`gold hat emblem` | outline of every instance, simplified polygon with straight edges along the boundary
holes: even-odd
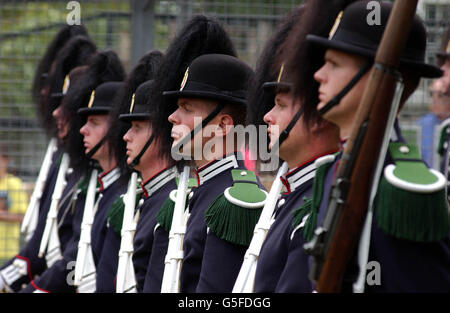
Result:
[[[446,49],[446,53],[450,53],[450,41],[449,39]]]
[[[129,113],[132,113],[134,108],[135,98],[135,93],[133,93],[130,106],[130,110]]]
[[[180,86],[180,91],[182,91],[183,90],[188,78],[188,75],[189,67],[188,67],[185,72],[183,79]]]
[[[63,95],[65,95],[67,92],[70,85],[70,82],[69,75],[66,75],[65,78],[63,85],[62,90]]]
[[[328,39],[332,39],[340,23],[343,13],[343,11],[340,11],[335,21],[333,26],[330,31]]]
[[[284,63],[282,63],[278,76],[277,81],[277,83],[280,83],[281,79],[284,69]]]
[[[88,104],[88,108],[91,108],[95,97],[95,90],[93,90],[91,94],[90,99]]]

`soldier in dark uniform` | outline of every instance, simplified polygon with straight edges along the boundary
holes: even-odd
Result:
[[[7,262],[3,266],[1,276],[7,280],[6,283],[10,291],[18,291],[28,284],[32,280],[34,276],[42,273],[47,268],[46,259],[38,257],[38,253],[46,223],[47,214],[52,202],[52,197],[61,160],[64,151],[68,151],[66,143],[70,127],[60,127],[64,124],[57,122],[60,120],[54,109],[54,120],[48,130],[56,131],[54,136],[57,137],[59,149],[54,154],[52,158],[52,164],[48,174],[43,193],[40,200],[38,220],[35,230],[25,246],[22,248],[17,257]],[[48,81],[52,82],[50,86],[53,92],[46,97],[41,99],[41,102],[52,100],[52,109],[58,106],[67,90],[68,84],[64,85],[62,81],[67,81],[64,77],[74,68],[87,62],[96,49],[95,45],[89,38],[82,36],[76,36],[67,42],[65,46],[61,49],[56,59],[53,63]],[[59,205],[64,208],[70,200],[68,193],[79,178],[78,173],[74,173],[68,176],[68,184],[62,196],[69,197]],[[64,231],[61,227],[61,245],[65,246],[67,237],[63,235]],[[66,119],[66,125],[70,125],[74,120]],[[56,90],[52,85],[58,85],[60,89]],[[42,109],[50,109],[49,106],[42,106]],[[76,165],[72,162],[72,168]],[[60,213],[65,212],[61,208]],[[59,77],[61,82],[55,78]],[[69,216],[66,220],[70,220]]]
[[[151,88],[153,81],[151,80],[140,85],[136,92],[134,100],[134,106],[130,106],[130,110],[128,114],[121,114],[120,119],[132,124],[123,138],[127,145],[127,160],[128,164],[136,164],[133,168],[139,172],[142,179],[141,185],[142,191],[141,198],[143,201],[139,208],[139,217],[133,242],[134,251],[132,259],[135,273],[138,292],[146,292],[144,289],[147,271],[151,270],[149,264],[153,254],[154,238],[154,234],[157,226],[157,213],[168,198],[171,191],[176,189],[176,182],[177,170],[172,161],[159,157],[158,144],[145,145],[149,140],[154,141],[156,136],[154,133],[158,130],[153,130],[150,121],[149,109],[147,104],[149,99],[151,99]],[[154,271],[159,269],[159,275],[155,277],[155,284],[161,283],[162,276],[163,260],[160,264],[154,264],[152,270]],[[165,250],[167,250],[168,237],[165,241]],[[164,241],[160,244],[164,251]]]
[[[85,106],[89,98],[90,91],[100,82],[105,81],[123,79],[123,72],[120,62],[115,54],[107,52],[100,52],[93,56],[88,65],[78,67],[71,71],[70,76],[70,85],[61,107],[55,111],[55,117],[62,121],[71,120],[71,127],[67,129],[69,133],[65,142],[66,147],[71,147],[69,156],[71,160],[75,160],[73,169],[83,178],[79,181],[70,206],[70,210],[62,225],[66,231],[70,238],[62,251],[62,258],[55,262],[51,267],[46,270],[26,288],[22,292],[31,292],[37,289],[44,292],[75,292],[75,288],[73,285],[73,271],[78,248],[78,243],[80,236],[80,227],[83,215],[86,194],[90,170],[89,161],[84,152],[83,143],[83,138],[79,131],[82,124],[83,120],[77,113],[79,108]]]
[[[272,153],[278,152],[280,158],[287,162],[289,171],[280,178],[285,186],[283,194],[274,209],[272,223],[262,246],[257,263],[254,285],[254,292],[311,292],[312,288],[308,276],[308,256],[302,252],[302,245],[310,239],[300,235],[298,229],[305,227],[294,220],[302,219],[301,214],[306,215],[302,210],[305,197],[310,196],[312,191],[312,185],[316,172],[316,160],[330,153],[337,152],[339,147],[338,129],[335,125],[324,121],[317,115],[308,117],[296,114],[303,106],[302,101],[315,102],[317,97],[317,86],[311,79],[313,72],[304,71],[305,80],[302,89],[303,93],[295,98],[291,95],[291,84],[284,81],[284,65],[280,66],[281,70],[276,75],[269,73],[276,62],[277,51],[283,43],[295,23],[300,23],[305,7],[300,7],[294,11],[281,23],[264,50],[256,72],[260,75],[254,81],[264,83],[263,77],[266,72],[265,83],[252,88],[254,95],[250,97],[251,101],[249,105],[253,106],[252,112],[261,116],[265,112],[264,121],[258,120],[251,116],[255,124],[267,123],[270,140],[269,148],[274,149]],[[253,101],[261,97],[261,92],[267,93],[267,102]],[[288,134],[284,139],[280,139],[280,135],[284,129]],[[304,60],[310,61],[312,56],[305,55]],[[292,122],[292,127],[287,128]]]
[[[350,291],[353,284],[353,292],[398,292],[449,291],[450,285],[449,258],[448,206],[445,196],[445,179],[438,172],[428,169],[421,160],[417,147],[403,143],[397,129],[391,138],[382,173],[373,205],[374,209],[372,221],[368,220],[364,232],[369,234],[370,242],[362,240],[359,253],[366,249],[367,255],[359,254],[360,270],[355,271],[356,259],[351,260],[344,279],[342,291]],[[319,84],[319,101],[317,108],[324,119],[334,122],[339,126],[341,139],[344,143],[351,131],[353,122],[368,76],[367,71],[371,66],[393,4],[380,2],[380,26],[374,27],[368,25],[366,17],[368,12],[366,8],[368,1],[358,1],[347,6],[337,17],[328,37],[313,35],[306,36],[316,51],[325,51],[324,64],[313,76]],[[421,77],[439,77],[442,73],[438,68],[424,63],[426,40],[426,32],[422,21],[416,15],[401,59],[399,71],[403,78],[404,90],[400,100],[400,109],[417,86]],[[317,169],[324,172],[316,176],[310,211],[318,215],[318,225],[322,223],[326,211],[330,188],[340,155],[332,162],[328,162]],[[372,281],[366,280],[366,267],[369,262],[378,262],[381,273]],[[359,73],[360,79],[350,86],[347,93],[340,92]],[[413,174],[414,190],[410,189],[411,177],[404,173]],[[362,274],[355,283],[357,273]],[[297,60],[293,52],[291,60]]]
[[[171,42],[165,53],[165,56],[153,82],[152,95],[148,102],[150,113],[152,129],[157,129],[155,140],[159,145],[161,157],[172,161],[171,152],[172,141],[171,134],[172,125],[168,120],[168,116],[177,109],[176,101],[168,101],[162,96],[163,91],[178,89],[181,83],[186,70],[192,60],[201,55],[209,53],[217,53],[237,55],[230,39],[220,24],[213,19],[202,16],[196,16],[189,20]],[[143,288],[143,292],[161,292],[165,260],[166,256],[174,206],[174,197],[169,197],[157,214],[157,226],[154,231],[152,251],[148,265]],[[178,160],[177,167],[181,168],[185,162]]]
[[[92,159],[98,162],[99,167],[103,172],[97,176],[100,186],[95,205],[93,222],[90,231],[90,247],[94,262],[95,292],[114,292],[115,288],[114,282],[120,239],[107,223],[107,214],[113,204],[126,190],[126,186],[129,176],[122,177],[120,169],[114,156],[108,148],[106,137],[109,125],[108,120],[108,114],[111,110],[118,92],[123,86],[123,82],[107,82],[100,85],[92,92],[90,101],[87,107],[82,108],[77,112],[86,118],[86,122],[80,131],[84,138],[85,153]],[[93,292],[92,288],[86,291],[85,286],[92,284],[92,276],[81,277],[78,292]],[[83,264],[83,260],[78,264],[78,256],[76,267]],[[87,271],[86,275],[93,275]]]
[[[198,185],[188,203],[189,217],[183,244],[184,256],[181,270],[180,285],[180,292],[231,292],[235,280],[266,197],[266,193],[260,189],[259,181],[253,172],[247,170],[244,166],[242,156],[239,152],[240,143],[233,139],[231,145],[226,139],[237,135],[233,130],[235,125],[244,125],[246,112],[246,91],[253,74],[252,70],[244,63],[232,56],[217,54],[207,54],[197,58],[189,65],[179,90],[163,92],[168,99],[177,99],[178,109],[168,117],[172,124],[173,150],[188,158],[193,158]],[[213,135],[203,127],[215,128]]]
[[[152,51],[141,58],[140,62],[133,70],[128,77],[121,95],[119,101],[110,116],[110,125],[113,125],[110,129],[109,137],[110,147],[117,159],[123,173],[129,173],[132,169],[146,172],[158,167],[156,163],[149,162],[149,153],[152,157],[155,152],[152,144],[153,138],[146,137],[144,142],[137,145],[132,153],[127,147],[124,136],[130,132],[130,122],[133,124],[135,120],[139,125],[142,123],[146,124],[148,119],[146,101],[149,96],[149,83],[144,83],[153,77],[161,62],[163,55],[158,51]],[[108,220],[110,236],[117,236],[121,243],[121,233],[124,214],[124,204],[111,208],[108,214]],[[148,256],[151,252],[151,241],[153,228],[151,229],[145,227],[141,242],[145,242],[149,240],[150,244],[146,243],[140,253],[144,255],[144,260],[141,264],[141,271],[139,274],[143,281],[148,261]],[[138,206],[140,198],[147,199],[150,197],[143,184],[135,205]],[[153,206],[144,208],[140,206],[139,210],[141,213],[139,220],[143,216],[147,215],[142,212],[147,212],[151,209],[158,210],[160,205],[153,208]],[[114,278],[117,271],[117,262],[116,261],[113,272]],[[133,130],[141,130],[146,127],[132,127]],[[117,257],[120,247],[114,247]],[[146,180],[152,178],[144,175]],[[142,131],[140,134],[148,135]],[[157,190],[152,190],[151,195]],[[117,288],[109,292],[115,292]],[[156,173],[164,168],[160,168]],[[117,261],[118,258],[112,258]],[[129,154],[133,154],[132,158]],[[96,290],[100,292],[103,290]]]

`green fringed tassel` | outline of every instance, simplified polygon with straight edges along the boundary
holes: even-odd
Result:
[[[107,222],[110,228],[111,227],[116,233],[120,234],[121,232],[123,220],[125,206],[122,197],[120,197],[112,204],[107,213]]]
[[[82,195],[87,195],[87,191],[89,186],[89,181],[91,176],[91,172],[90,171],[88,175],[84,175],[82,179],[80,179],[80,180],[77,187],[78,187],[78,189]],[[98,181],[97,180],[97,189],[100,185]]]
[[[106,219],[108,224],[116,233],[120,235],[121,233],[122,226],[123,222],[125,205],[123,201],[123,197],[121,196],[116,199],[116,200],[111,206],[108,211],[107,213],[107,217]],[[136,197],[136,207],[140,199],[141,195],[141,194],[137,194]]]
[[[169,197],[162,205],[157,214],[157,223],[159,223],[163,228],[165,230],[170,233],[171,226],[172,224],[173,214],[175,206],[175,202]],[[189,197],[189,191],[186,196],[186,200],[185,204],[187,208]]]
[[[440,240],[448,234],[449,230],[449,217],[446,198],[444,189],[440,191],[428,194],[415,193],[400,189],[388,183],[384,176],[380,183],[378,195],[375,200],[377,224],[384,232],[397,238],[405,239],[418,242],[431,242]]]
[[[166,232],[170,232],[172,222],[175,203],[172,199],[168,198],[163,204],[157,214],[157,221]]]
[[[56,162],[58,165],[58,169],[62,161],[63,153],[60,153],[60,154],[57,159]]]
[[[294,228],[301,223],[305,216],[309,215],[302,230],[305,241],[309,241],[312,239],[317,223],[317,210],[314,209],[313,204],[313,199],[304,197],[304,202],[301,207],[296,209],[292,212],[293,216],[292,225],[293,223]]]
[[[262,211],[262,208],[254,209],[241,207],[231,203],[227,200],[223,194],[214,200],[214,201],[206,211],[205,216],[205,221],[207,225],[218,237],[231,243],[245,246],[249,246],[254,230],[256,224]]]
[[[80,194],[85,195],[87,194],[87,190],[89,185],[89,181],[90,173],[88,176],[84,176],[80,181],[78,185],[78,190],[80,190]]]
[[[311,212],[304,226],[303,231],[303,235],[305,239],[305,241],[309,241],[313,238],[314,232],[317,226],[318,213],[317,210],[311,210]]]
[[[305,216],[309,214],[304,226],[302,229],[303,237],[306,241],[310,241],[314,235],[314,231],[317,226],[318,212],[322,199],[324,184],[325,177],[328,172],[329,168],[335,163],[332,162],[321,165],[317,170],[313,184],[312,197],[304,197],[303,199],[304,201],[300,208],[298,208],[292,211],[293,216],[292,225],[294,229],[300,224]]]

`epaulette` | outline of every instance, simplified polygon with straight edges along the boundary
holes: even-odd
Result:
[[[258,220],[267,197],[267,192],[261,189],[257,183],[256,174],[250,170],[231,170],[233,182],[232,187],[225,189],[224,193],[214,200],[206,211],[205,216],[206,225],[220,238],[232,243],[247,246],[249,245],[253,235],[254,228]]]
[[[89,175],[83,175],[83,176],[80,180],[77,186],[78,193],[82,195],[86,195],[89,186],[89,182],[91,174],[91,170],[88,174]],[[100,187],[100,185],[98,181],[97,184],[96,188]]]
[[[390,143],[389,151],[395,163],[386,166],[380,182],[375,201],[377,224],[384,232],[397,238],[406,239],[418,242],[429,242],[441,240],[449,231],[449,225],[448,204],[446,198],[446,179],[440,172],[428,168],[420,157],[419,149],[414,145],[399,143]]]
[[[304,237],[305,241],[311,241],[315,229],[317,226],[318,211],[322,200],[325,178],[330,168],[334,163],[337,153],[318,158],[314,163],[317,168],[313,183],[313,188],[311,197],[303,197],[303,204],[298,208],[292,211],[293,218],[292,221],[292,226],[294,230],[292,234],[299,229],[302,228],[303,239]]]
[[[122,227],[125,207],[124,198],[125,194],[122,194],[116,199],[110,207],[107,213],[106,219],[108,227],[111,227],[116,233],[120,235]],[[138,188],[136,191],[135,209],[139,205],[139,201],[142,195],[142,189]]]
[[[58,157],[57,156],[56,164],[58,165],[58,169],[61,164],[63,156],[64,153],[60,153]]]
[[[450,118],[449,118],[445,120],[440,124],[440,128],[441,128],[437,152],[438,152],[440,156],[444,156],[443,155],[448,144],[448,139],[450,135]]]
[[[177,192],[176,188],[170,192],[169,197],[162,205],[157,214],[157,222],[165,231],[170,232],[175,204]],[[187,207],[188,199],[190,194],[190,190],[198,186],[197,180],[193,178],[189,178],[188,185],[186,204]],[[179,179],[177,176],[176,180],[176,184],[178,187]]]

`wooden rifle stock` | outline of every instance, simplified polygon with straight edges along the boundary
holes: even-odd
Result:
[[[399,64],[402,51],[406,43],[415,13],[417,0],[397,0],[394,4],[375,59],[375,64],[371,71],[354,123],[351,135],[347,143],[338,167],[335,181],[332,188],[330,204],[326,211],[328,216],[333,201],[336,209],[333,221],[329,223],[329,227],[324,227],[316,232],[316,238],[322,236],[319,249],[324,249],[318,253],[313,251],[320,265],[316,288],[317,292],[339,292],[347,265],[352,256],[361,231],[368,208],[370,191],[374,173],[378,158],[384,158],[384,155],[379,155],[392,101],[395,91],[397,76],[396,70]]]

